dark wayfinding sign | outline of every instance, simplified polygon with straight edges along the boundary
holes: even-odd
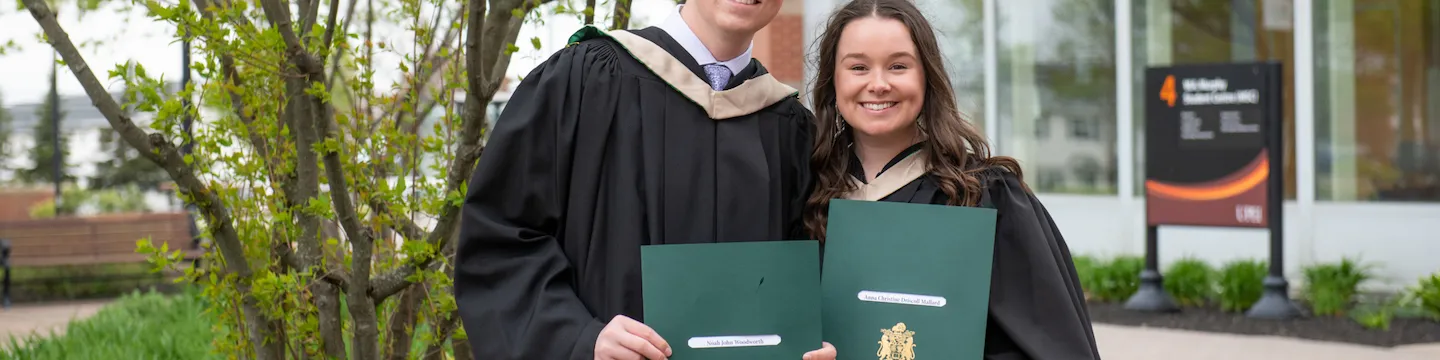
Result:
[[[1146,178],[1145,183],[1147,223],[1151,225],[1185,225],[1243,227],[1268,227],[1271,215],[1267,205],[1278,158],[1269,138],[1279,131],[1280,106],[1279,67],[1274,64],[1214,64],[1149,68],[1146,75]]]
[[[1164,289],[1158,262],[1158,226],[1179,225],[1266,228],[1270,236],[1269,273],[1264,281],[1262,298],[1247,311],[1249,317],[1279,319],[1297,316],[1300,312],[1288,299],[1288,283],[1283,276],[1283,219],[1282,215],[1283,171],[1282,79],[1280,63],[1231,63],[1148,68],[1146,74],[1146,177],[1145,184],[1147,225],[1145,267],[1141,273],[1139,290],[1124,305],[1131,310],[1168,312],[1179,310]]]

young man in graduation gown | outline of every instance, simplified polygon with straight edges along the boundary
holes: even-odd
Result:
[[[749,53],[752,36],[776,15],[783,0],[692,0],[681,6],[661,26],[629,31],[602,31],[587,27],[576,33],[569,44],[527,75],[500,116],[469,185],[460,231],[454,285],[459,314],[477,360],[648,359],[667,357],[669,346],[683,346],[684,339],[662,339],[643,324],[640,255],[642,245],[795,239],[802,235],[801,214],[811,181],[807,163],[812,141],[812,115],[798,100],[797,91],[775,80]]]

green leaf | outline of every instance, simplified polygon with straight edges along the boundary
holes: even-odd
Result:
[[[323,216],[330,214],[331,210],[331,203],[326,199],[317,196],[308,199],[305,211],[311,214]]]

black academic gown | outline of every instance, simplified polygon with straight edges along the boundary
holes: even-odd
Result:
[[[1023,187],[1022,182],[1012,173],[999,169],[983,171],[981,181],[986,191],[982,196],[981,205],[997,209],[998,214],[994,249],[985,355],[985,360],[1083,360],[1100,358],[1096,345],[1087,308],[1070,253],[1061,233],[1041,202]],[[946,204],[949,198],[938,186],[935,177],[925,174],[877,200],[929,204]],[[903,152],[885,166],[881,173],[921,150],[922,144],[917,144]],[[862,183],[865,177],[858,158],[852,153],[849,174]]]
[[[641,245],[792,239],[803,234],[801,213],[811,183],[808,162],[812,141],[812,114],[801,105],[794,90],[774,80],[757,60],[735,75],[724,93],[712,93],[699,64],[662,30],[653,27],[625,33],[604,33],[589,27],[572,37],[572,42],[526,75],[496,123],[470,182],[463,207],[454,280],[456,303],[476,359],[493,360],[591,360],[598,332],[617,314],[643,321],[640,258]],[[672,344],[682,344],[684,339],[667,339]]]

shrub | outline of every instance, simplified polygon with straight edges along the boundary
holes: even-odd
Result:
[[[1364,311],[1357,311],[1355,315],[1355,320],[1365,327],[1371,329],[1388,330],[1391,322],[1394,317],[1395,308],[1387,304]]]
[[[1087,299],[1091,296],[1097,285],[1096,269],[1099,265],[1099,261],[1092,256],[1084,255],[1075,255],[1072,259],[1078,279]]]
[[[1139,286],[1139,275],[1145,266],[1143,258],[1136,256],[1119,256],[1095,268],[1095,289],[1092,294],[1097,300],[1109,302],[1125,301],[1137,291]]]
[[[1342,315],[1349,308],[1355,295],[1358,291],[1359,284],[1373,277],[1372,269],[1368,266],[1359,264],[1350,258],[1344,258],[1338,263],[1320,264],[1309,266],[1304,269],[1306,284],[1303,291],[1305,299],[1309,302],[1312,311],[1317,315]]]
[[[1204,306],[1215,294],[1214,269],[1208,264],[1201,260],[1187,257],[1173,263],[1164,273],[1164,288],[1180,306]]]
[[[1241,312],[1247,310],[1260,299],[1263,293],[1263,282],[1267,272],[1268,263],[1258,260],[1236,260],[1224,264],[1219,272],[1218,280],[1219,290],[1218,297],[1222,311],[1235,312]]]
[[[1435,320],[1440,320],[1440,272],[1437,272],[1425,278],[1422,278],[1416,286],[1412,288],[1409,295],[1424,313]]]

